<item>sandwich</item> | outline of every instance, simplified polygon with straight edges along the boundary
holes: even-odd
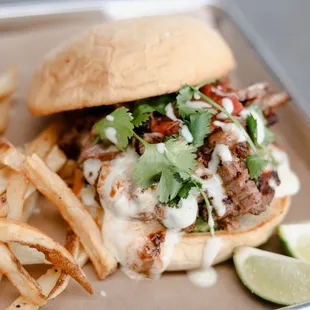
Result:
[[[283,220],[289,209],[290,197],[298,191],[299,181],[290,168],[288,156],[275,142],[270,126],[277,121],[276,110],[291,99],[287,93],[273,93],[267,83],[257,83],[243,89],[234,89],[227,75],[237,66],[232,52],[220,34],[202,22],[186,16],[159,16],[108,22],[94,27],[51,51],[37,70],[30,85],[28,107],[34,115],[64,114],[67,130],[58,143],[69,158],[76,160],[83,175],[83,185],[77,195],[90,211],[99,206],[104,210],[100,223],[105,247],[116,259],[129,276],[135,278],[145,277],[156,278],[166,270],[189,270],[203,266],[216,264],[230,258],[235,248],[240,245],[259,246],[269,238],[274,228]],[[214,255],[210,262],[206,248]]]

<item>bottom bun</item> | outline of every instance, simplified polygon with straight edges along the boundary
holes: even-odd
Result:
[[[271,205],[266,211],[259,215],[245,215],[240,218],[239,223],[239,228],[235,230],[225,231],[220,231],[216,232],[216,237],[220,237],[222,241],[221,249],[214,262],[214,265],[229,259],[232,255],[235,248],[239,246],[249,246],[256,247],[266,242],[270,237],[275,227],[280,223],[281,223],[288,211],[291,200],[289,196],[281,198],[277,198],[273,200]],[[166,270],[169,271],[173,271],[188,270],[201,267],[202,265],[204,248],[207,241],[212,238],[210,233],[191,233],[184,236],[180,242],[175,246],[171,262]]]

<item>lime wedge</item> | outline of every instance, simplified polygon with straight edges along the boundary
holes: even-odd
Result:
[[[304,222],[306,223],[290,224],[280,225],[278,229],[279,234],[281,242],[285,249],[288,254],[293,257],[298,258],[310,263],[310,222]]]
[[[255,294],[266,300],[283,305],[288,305],[305,302],[305,301],[310,300],[310,264],[297,259],[249,247],[239,247],[236,250],[233,258],[236,270],[241,280],[247,288]]]

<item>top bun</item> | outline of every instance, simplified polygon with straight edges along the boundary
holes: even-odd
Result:
[[[50,52],[45,58],[43,63],[33,77],[28,98],[28,104],[31,112],[35,115],[45,115],[58,112],[131,101],[178,91],[185,83],[196,85],[210,79],[220,78],[228,74],[234,67],[235,63],[231,50],[220,35],[201,21],[185,16],[175,15],[150,17],[110,22],[99,25],[76,37]]]

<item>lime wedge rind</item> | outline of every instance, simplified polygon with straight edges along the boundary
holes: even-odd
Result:
[[[310,299],[310,265],[300,260],[285,256],[248,247],[241,247],[236,249],[233,259],[236,271],[242,282],[252,293],[266,300],[277,304],[286,305],[290,305],[304,302]]]
[[[283,224],[278,227],[278,232],[280,239],[280,241],[285,251],[289,256],[304,260],[310,263],[310,222],[301,222],[303,223],[291,224]]]

